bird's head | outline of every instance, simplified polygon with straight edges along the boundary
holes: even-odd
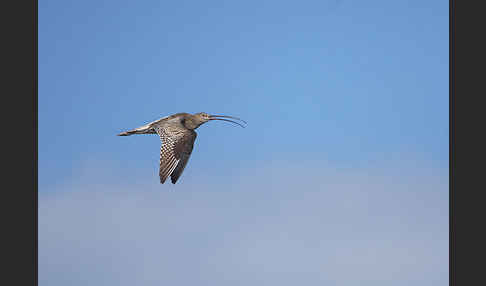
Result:
[[[223,118],[230,118],[238,120],[246,124],[247,123],[243,120],[236,117],[229,116],[223,115],[210,115],[204,112],[194,114],[185,120],[185,126],[190,129],[195,129],[199,127],[201,125],[209,121],[214,120],[220,120],[230,122],[238,125],[244,128],[244,127],[245,126],[238,122]]]

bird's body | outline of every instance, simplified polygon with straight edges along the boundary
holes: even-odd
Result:
[[[159,171],[160,183],[163,184],[170,175],[173,184],[175,184],[182,173],[190,157],[197,134],[194,130],[203,124],[211,120],[220,120],[232,122],[244,127],[242,124],[226,119],[222,119],[218,117],[232,118],[244,121],[235,117],[220,115],[209,115],[205,113],[198,113],[193,115],[188,113],[177,113],[149,123],[141,127],[118,134],[118,136],[127,136],[135,134],[158,134],[162,142],[160,153],[160,166]]]

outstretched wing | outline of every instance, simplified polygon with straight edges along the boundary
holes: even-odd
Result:
[[[185,143],[178,145],[181,149],[176,151],[176,154],[180,154],[179,162],[177,166],[174,170],[171,175],[171,180],[174,185],[183,172],[186,165],[192,152],[194,143],[197,135],[196,132],[192,131],[191,133],[187,133],[182,141]]]
[[[160,153],[160,165],[159,172],[160,182],[162,185],[172,173],[178,173],[177,177],[179,177],[187,161],[195,139],[195,132],[185,129],[170,129],[165,126],[161,126],[155,129],[160,136],[162,143]],[[175,171],[178,165],[181,165],[178,172]],[[190,145],[189,155],[186,153]]]

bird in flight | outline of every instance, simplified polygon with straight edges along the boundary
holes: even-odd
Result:
[[[220,120],[234,123],[244,128],[241,123],[224,118],[230,118],[238,120],[246,124],[245,121],[236,117],[223,115],[210,115],[203,112],[194,114],[184,113],[179,113],[168,116],[134,129],[117,134],[117,136],[128,136],[136,134],[158,134],[162,142],[160,153],[160,166],[159,171],[160,183],[163,184],[170,175],[173,184],[175,184],[181,175],[190,157],[197,134],[194,130],[204,123],[213,120]]]

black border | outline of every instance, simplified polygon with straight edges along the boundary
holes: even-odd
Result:
[[[34,127],[33,138],[34,144],[33,149],[34,155],[33,162],[34,178],[33,182],[34,194],[34,215],[35,219],[34,224],[34,242],[33,281],[33,285],[38,285],[38,0],[33,0],[33,22],[32,26],[33,30],[33,40],[34,44],[33,59],[33,118]]]
[[[2,3],[3,20],[2,31],[2,86],[3,92],[0,106],[2,107],[1,117],[3,162],[1,191],[2,197],[2,240],[3,244],[1,278],[2,285],[38,285],[38,221],[37,216],[38,198],[37,194],[38,166],[37,148],[38,144],[38,125],[37,116],[38,104],[37,89],[38,69],[37,65],[38,47],[38,4],[37,0],[31,1],[6,1]]]
[[[483,245],[486,240],[484,232],[484,222],[485,200],[480,198],[486,189],[483,182],[484,174],[484,150],[486,143],[484,136],[484,122],[485,106],[482,102],[485,95],[484,88],[484,56],[486,49],[484,42],[484,9],[479,5],[481,2],[450,1],[450,120],[450,160],[450,202],[449,257],[450,285],[485,285],[486,279],[484,272],[484,249]]]

